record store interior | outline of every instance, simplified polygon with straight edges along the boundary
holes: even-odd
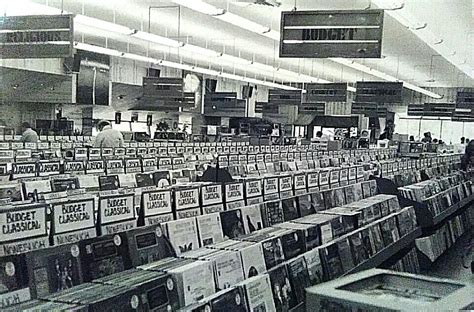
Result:
[[[0,311],[141,312],[273,312],[466,311],[474,309],[474,1],[465,0],[0,0]]]

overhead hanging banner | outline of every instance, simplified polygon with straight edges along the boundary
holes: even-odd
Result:
[[[355,102],[376,103],[403,103],[402,98],[403,82],[390,82],[368,81],[356,82],[356,91]]]
[[[461,108],[474,108],[474,92],[458,91],[457,94],[456,103],[456,107]]]
[[[410,116],[419,116],[440,117],[451,117],[453,114],[456,108],[454,103],[427,103],[423,104],[408,104],[407,115]]]
[[[169,98],[178,98],[183,96],[183,85],[184,83],[182,78],[176,78],[154,77],[143,77],[143,94],[145,97],[160,98],[164,99]]]
[[[207,116],[230,117],[245,117],[246,113],[246,101],[237,98],[237,92],[218,92],[214,93],[209,93],[205,94],[204,99],[204,115]]]
[[[275,89],[271,89],[269,90],[268,99],[268,104],[271,105],[300,105],[302,100],[302,91],[300,90],[293,90]]]
[[[280,57],[317,58],[339,57],[344,58],[381,58],[384,10],[340,10],[338,11],[300,11],[282,12],[281,23]]]
[[[32,15],[28,16],[0,16],[0,55],[2,59],[33,58],[59,58],[72,56],[73,46],[73,20],[72,15]]]
[[[306,90],[306,94],[304,94],[304,102],[307,103],[330,102],[347,102],[347,83],[329,83],[325,84],[321,83],[307,83],[305,88]]]

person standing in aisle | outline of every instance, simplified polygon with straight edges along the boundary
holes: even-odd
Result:
[[[110,122],[106,120],[101,120],[97,125],[97,129],[101,132],[97,136],[93,147],[106,148],[123,147],[124,139],[122,133],[116,129],[112,129],[112,126]]]
[[[22,129],[23,133],[22,135],[21,142],[26,143],[37,143],[39,139],[38,140],[38,135],[36,131],[32,129],[29,123],[28,122],[24,122],[23,124],[22,122]]]
[[[424,135],[423,140],[422,138],[421,142],[426,143],[431,143],[432,141],[431,133],[429,132],[425,132]]]
[[[465,141],[465,137],[461,137],[460,142],[460,144],[456,144],[455,147],[455,151],[460,154],[465,152],[466,145]]]

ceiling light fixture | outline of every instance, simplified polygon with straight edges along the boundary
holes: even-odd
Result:
[[[160,60],[148,57],[130,53],[123,53],[119,51],[88,44],[75,42],[75,48],[92,52],[113,56],[117,56],[147,63],[157,64],[168,67],[195,72],[211,76],[218,76],[229,79],[244,82],[266,86],[274,88],[277,88],[289,90],[299,90],[296,88],[282,84],[255,79],[232,74],[217,71],[180,63],[173,62],[164,60]]]
[[[371,68],[356,62],[353,62],[349,60],[341,58],[331,58],[331,60],[338,63],[352,68],[366,73],[373,76],[389,81],[396,82],[402,82],[404,87],[409,89],[426,95],[433,98],[440,99],[442,98],[442,96],[430,91],[414,85],[402,80],[396,78],[387,74]]]
[[[184,43],[171,39],[157,35],[146,32],[141,31],[137,31],[131,35],[133,36],[133,37],[158,44],[167,46],[175,48],[183,47]]]

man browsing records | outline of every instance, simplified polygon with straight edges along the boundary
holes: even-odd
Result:
[[[36,131],[32,129],[29,123],[27,122],[23,122],[22,125],[23,134],[22,135],[21,142],[26,143],[37,143],[38,141],[38,135]]]
[[[97,136],[95,142],[94,147],[102,148],[106,148],[123,147],[124,140],[121,132],[115,129],[112,129],[111,123],[105,120],[101,120],[97,125],[97,129],[101,132]]]

